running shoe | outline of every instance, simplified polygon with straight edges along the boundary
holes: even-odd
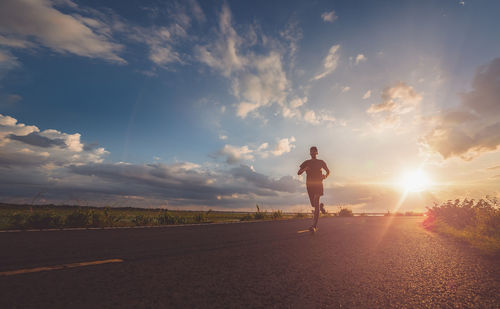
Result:
[[[325,211],[324,204],[322,203],[320,203],[320,210],[322,214],[326,214],[326,209]]]

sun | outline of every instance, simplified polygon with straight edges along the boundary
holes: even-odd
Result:
[[[421,192],[426,190],[430,188],[431,183],[430,179],[424,171],[419,169],[405,173],[400,179],[399,184],[405,191],[410,192]]]

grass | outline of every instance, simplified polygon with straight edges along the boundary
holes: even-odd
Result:
[[[450,200],[441,204],[435,204],[432,208],[428,208],[427,217],[423,223],[424,227],[430,230],[464,241],[481,250],[488,253],[500,254],[500,210],[497,198],[488,197],[475,201],[474,199],[454,200]]]
[[[296,214],[285,213],[280,210],[269,212],[263,210],[257,205],[257,212],[251,213],[216,211],[184,211],[161,209],[147,209],[127,207],[123,208],[109,208],[73,206],[38,205],[20,205],[0,204],[0,230],[13,229],[37,229],[75,227],[115,227],[148,226],[212,223],[219,222],[233,222],[251,220],[277,220],[294,218]]]

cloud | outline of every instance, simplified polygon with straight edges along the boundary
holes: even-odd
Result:
[[[367,99],[371,97],[371,90],[369,90],[363,95],[362,99]]]
[[[259,145],[258,147],[246,145],[237,147],[239,146],[226,145],[216,153],[217,156],[221,156],[225,158],[226,163],[231,164],[238,163],[244,161],[249,161],[254,160],[255,156],[258,156],[262,158],[266,158],[270,156],[280,156],[291,151],[295,147],[294,142],[297,140],[293,136],[289,138],[283,138],[277,141],[276,145],[270,148],[268,142],[265,142]]]
[[[296,146],[292,143],[296,141],[296,140],[293,136],[290,138],[284,138],[280,140],[272,152],[273,155],[278,156],[282,155],[282,154],[290,152]]]
[[[338,19],[338,15],[337,17],[336,14],[334,10],[330,11],[327,11],[321,14],[321,17],[324,22],[328,22],[332,23],[336,20]]]
[[[249,146],[244,145],[246,146],[237,147],[230,145],[226,145],[221,149],[219,150],[217,154],[226,157],[226,162],[229,164],[234,164],[239,162],[243,160],[252,160],[254,159],[253,150],[249,149]]]
[[[248,166],[244,165],[239,165],[241,166],[233,168],[228,172],[234,177],[243,179],[259,188],[268,189],[276,191],[293,193],[299,190],[301,183],[297,180],[290,176],[284,176],[278,179],[272,179],[267,176],[263,174],[258,173]]]
[[[333,45],[329,50],[328,54],[325,58],[323,62],[323,72],[316,75],[313,79],[313,80],[317,80],[321,79],[330,74],[336,69],[338,65],[339,57],[338,50],[339,52],[340,45]]]
[[[357,65],[362,62],[366,61],[368,59],[362,54],[358,54],[355,59],[355,64]]]
[[[4,77],[9,71],[19,66],[20,64],[15,56],[12,55],[9,51],[0,49],[0,79]]]
[[[402,82],[399,82],[393,86],[385,88],[381,94],[382,102],[378,104],[373,104],[368,108],[367,113],[372,114],[384,112],[388,112],[394,114],[405,114],[412,111],[422,100],[422,96],[415,91],[412,87]]]
[[[198,60],[221,74],[230,80],[233,96],[237,98],[236,115],[241,118],[245,118],[251,114],[258,115],[258,109],[277,103],[283,105],[289,92],[289,83],[283,68],[282,59],[283,55],[280,49],[262,46],[268,52],[257,53],[249,51],[249,47],[259,41],[257,32],[252,27],[252,37],[241,37],[232,26],[232,17],[229,7],[225,4],[222,8],[219,18],[219,26],[215,39],[205,45],[199,45],[195,47],[195,54]]]
[[[16,140],[24,143],[30,145],[45,148],[56,146],[66,147],[65,140],[57,138],[55,139],[51,139],[47,137],[41,135],[37,132],[32,132],[27,135],[21,135],[9,134],[7,137],[12,140]]]
[[[487,65],[479,67],[472,82],[472,90],[460,95],[461,104],[456,108],[443,111],[437,116],[429,120],[429,124],[433,128],[420,138],[421,143],[430,151],[440,153],[445,159],[456,156],[466,160],[472,160],[483,153],[496,150],[500,144],[500,99],[500,58],[495,58]]]
[[[9,47],[26,48],[40,44],[60,53],[70,53],[91,58],[98,58],[114,62],[126,63],[117,53],[124,47],[114,42],[105,33],[99,33],[98,29],[101,24],[98,20],[87,17],[65,14],[54,8],[50,1],[36,0],[31,1],[25,0],[5,0],[0,2],[0,33],[2,37],[1,42]]]
[[[232,26],[232,18],[230,10],[228,6],[224,3],[219,18],[219,31],[217,34],[217,39],[210,44],[203,46],[198,45],[195,49],[195,54],[199,61],[219,71],[226,77],[230,77],[233,72],[240,70],[245,66],[248,60],[243,55],[239,55],[239,48],[243,42]]]
[[[66,166],[72,164],[85,164],[91,162],[103,162],[103,157],[109,153],[103,147],[96,147],[82,143],[80,139],[81,135],[77,133],[73,134],[64,133],[52,129],[41,131],[35,126],[30,126],[20,123],[14,118],[9,116],[0,115],[0,167],[11,167],[36,166],[50,168],[57,166]]]
[[[164,65],[175,62],[181,62],[181,60],[178,53],[170,46],[158,46],[153,44],[151,47],[149,59],[153,62],[159,65]]]
[[[189,7],[192,14],[199,23],[202,23],[206,21],[206,17],[202,9],[199,4],[196,0],[188,0]]]
[[[345,93],[349,91],[351,88],[348,86],[344,86],[343,88],[342,86],[341,93]]]
[[[325,112],[320,113],[319,115],[317,114],[312,110],[308,110],[304,113],[304,117],[303,117],[305,121],[312,124],[317,125],[321,124],[322,122],[326,122],[331,124],[336,122],[336,118],[330,115]]]
[[[299,47],[298,42],[303,38],[303,34],[302,30],[299,26],[297,20],[293,19],[289,22],[288,22],[284,30],[280,31],[280,35],[284,40],[288,42],[288,49],[290,61],[290,66],[293,67],[295,66],[295,56]]]
[[[381,96],[382,102],[377,104],[371,104],[369,108],[365,111],[373,118],[370,124],[371,129],[378,132],[388,129],[400,128],[402,123],[401,118],[413,111],[422,100],[422,96],[418,93],[410,86],[402,82],[399,82],[394,85],[386,87],[382,92]]]

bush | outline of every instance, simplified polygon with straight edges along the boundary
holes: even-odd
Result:
[[[281,210],[276,210],[278,211],[274,211],[272,214],[273,221],[274,220],[276,220],[283,217],[283,214]]]
[[[63,226],[63,221],[61,216],[49,213],[41,213],[35,212],[35,213],[27,217],[25,224],[25,228],[41,229],[48,228],[59,228]]]
[[[94,227],[100,227],[104,226],[104,220],[103,216],[99,213],[95,211],[91,210],[90,213],[90,218],[91,222],[89,222],[90,225]]]
[[[27,215],[18,213],[14,213],[8,217],[8,222],[9,228],[20,229],[24,228],[26,223]]]
[[[188,221],[186,217],[172,215],[166,212],[156,217],[157,222],[162,225],[184,224],[188,223]]]
[[[68,215],[65,220],[65,225],[69,227],[86,227],[90,222],[91,217],[89,213],[90,212],[84,212],[77,210]]]
[[[426,218],[423,223],[424,227],[449,235],[463,239],[478,247],[500,250],[500,211],[497,198],[480,199],[476,202],[474,199],[454,200],[449,200],[441,204],[435,203],[432,208],[427,208]]]
[[[167,212],[165,212],[157,216],[157,222],[161,225],[166,225],[175,224],[176,221],[175,220],[174,216],[171,215]]]
[[[240,221],[251,221],[253,218],[254,217],[249,214],[248,214],[244,215],[244,216],[240,218]]]
[[[339,211],[338,214],[338,216],[345,217],[352,217],[353,215],[353,213],[351,209],[342,207]]]
[[[254,219],[256,220],[260,220],[265,219],[266,215],[265,212],[256,212],[254,215]]]
[[[119,217],[112,214],[109,208],[105,208],[104,211],[104,215],[103,222],[105,226],[109,226],[111,227],[116,225],[122,218],[123,217]]]
[[[152,217],[148,216],[141,215],[137,215],[132,220],[133,223],[138,226],[142,226],[151,225],[154,221]]]
[[[260,220],[265,219],[266,215],[266,211],[262,212],[260,209],[260,207],[257,203],[256,205],[257,211],[254,215],[254,219],[256,220]]]
[[[200,214],[196,214],[193,218],[196,223],[203,223],[207,221],[207,217],[206,217],[205,213],[198,213]]]

